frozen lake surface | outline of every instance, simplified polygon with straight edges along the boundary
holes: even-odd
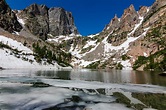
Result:
[[[134,104],[143,104],[141,101],[133,97],[132,97],[131,93],[157,93],[166,94],[166,81],[165,77],[158,76],[158,72],[149,72],[127,71],[113,70],[107,71],[99,70],[101,71],[91,70],[85,70],[57,71],[53,71],[23,70],[2,70],[0,73],[0,109],[5,110],[42,110],[47,108],[56,106],[60,110],[113,110],[111,109],[120,110],[132,110],[132,108],[125,107],[127,106],[116,102],[117,97],[113,96],[113,93],[117,92],[121,93],[125,96]],[[37,82],[44,84],[49,85],[48,87],[36,87],[33,85]]]

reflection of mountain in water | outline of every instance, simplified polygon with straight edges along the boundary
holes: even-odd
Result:
[[[128,71],[114,70],[106,71],[100,70],[100,71],[82,70],[74,70],[70,71],[37,71],[35,74],[35,75],[47,78],[54,79],[72,80],[76,80],[91,81],[98,81],[106,83],[125,83],[142,84],[147,84],[162,85],[162,86],[166,85],[165,82],[165,78],[158,75],[158,72],[138,71]]]

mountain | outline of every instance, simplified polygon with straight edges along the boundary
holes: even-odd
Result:
[[[131,4],[124,12],[119,19],[115,14],[115,16],[103,30],[102,32],[92,35],[84,37],[80,35],[75,25],[74,24],[74,20],[71,12],[64,11],[65,9],[56,7],[52,8],[42,5],[33,4],[23,10],[16,10],[12,11],[5,1],[1,0],[0,8],[2,13],[0,23],[3,25],[0,25],[2,29],[0,29],[0,52],[1,50],[3,60],[1,59],[3,62],[0,63],[0,67],[9,67],[9,62],[5,64],[4,62],[11,59],[17,62],[13,65],[18,65],[18,60],[29,62],[32,67],[36,65],[42,66],[46,66],[50,65],[58,68],[62,66],[71,66],[75,68],[107,69],[125,69],[148,70],[160,70],[165,71],[166,67],[166,8],[166,4],[165,0],[157,0],[149,7],[145,6],[141,6],[139,10],[135,10],[135,7]],[[26,64],[25,62],[21,64]]]
[[[1,0],[0,3],[0,15],[1,13],[0,20],[0,67],[3,68],[40,68],[55,69],[62,68],[66,67],[66,66],[71,68],[70,62],[72,57],[70,53],[65,52],[59,48],[55,45],[47,42],[47,38],[58,35],[73,35],[78,34],[78,32],[74,24],[74,21],[71,12],[67,12],[62,8],[48,8],[44,5],[41,5],[33,4],[23,10],[11,10],[11,8],[7,5],[5,0]]]
[[[86,37],[76,37],[72,39],[64,38],[63,40],[62,38],[59,46],[66,51],[71,52],[72,55],[75,56],[72,60],[72,65],[79,68],[94,68],[94,69],[98,68],[100,69],[105,68],[128,69],[134,69],[141,70],[145,69],[156,70],[165,70],[165,42],[165,37],[166,39],[165,33],[166,19],[165,21],[166,16],[165,11],[166,13],[166,2],[163,0],[156,0],[151,7],[141,6],[137,12],[132,4],[129,8],[125,9],[123,14],[120,19],[116,15],[110,22],[103,30],[103,31],[95,35],[91,35]],[[59,38],[55,38],[54,41],[59,41]]]
[[[63,35],[78,34],[79,34],[77,29],[75,25],[74,24],[74,20],[71,12],[64,11],[66,10],[62,8],[53,7],[55,8],[48,8],[47,6],[43,5],[32,4],[32,5],[28,7],[23,10],[19,11],[15,11],[17,16],[19,20],[24,22],[21,22],[23,26],[33,34],[33,35],[38,36],[46,41],[47,37]]]

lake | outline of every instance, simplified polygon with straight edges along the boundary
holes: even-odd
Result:
[[[54,110],[109,110],[113,109],[120,110],[131,110],[135,108],[139,105],[143,106],[143,108],[155,108],[155,105],[148,105],[140,99],[136,97],[136,94],[142,95],[142,94],[151,94],[159,97],[162,95],[166,96],[166,78],[158,75],[161,72],[145,72],[135,71],[113,70],[106,71],[104,70],[88,70],[84,69],[80,70],[60,70],[56,71],[50,70],[29,70],[23,69],[25,70],[0,70],[0,110],[50,110],[54,108]],[[127,100],[129,100],[129,103],[123,102],[119,99],[122,97],[127,97]],[[162,104],[161,107],[165,107]]]

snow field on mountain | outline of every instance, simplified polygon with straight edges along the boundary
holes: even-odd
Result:
[[[32,55],[33,51],[23,45],[22,43],[18,42],[17,41],[7,37],[0,35],[0,42],[2,42],[4,44],[9,46],[13,49],[17,49],[19,51],[25,52],[30,54],[31,53]]]
[[[78,37],[82,35],[78,34],[75,34],[73,33],[69,35],[64,36],[66,35],[62,35],[56,36],[54,37],[53,35],[49,34],[47,34],[53,38],[50,38],[46,41],[52,42],[50,41],[54,41],[58,43],[62,43],[62,41],[64,41],[72,39],[75,37]]]
[[[135,26],[133,30],[128,34],[127,39],[127,40],[120,45],[118,46],[111,46],[113,45],[107,42],[108,37],[112,34],[112,32],[105,38],[103,38],[105,39],[101,42],[104,43],[104,49],[105,47],[104,52],[105,50],[104,55],[106,60],[114,53],[112,53],[113,51],[120,52],[122,53],[118,53],[122,55],[123,55],[127,53],[129,50],[130,49],[128,49],[130,45],[129,45],[130,43],[135,41],[141,37],[144,37],[146,34],[149,28],[149,27],[143,30],[145,31],[140,35],[141,36],[135,37],[133,35],[138,28],[139,28],[142,23],[144,19],[143,17],[139,17],[140,21],[137,25],[136,23]],[[123,69],[127,70],[131,70],[132,68],[131,69],[131,64],[129,60],[124,61],[120,60],[116,62],[123,64],[121,65],[123,65]]]
[[[54,64],[56,65],[51,65],[49,64],[43,65],[43,61],[42,64],[37,63],[34,56],[33,55],[33,51],[25,46],[20,42],[17,42],[17,41],[7,37],[0,35],[0,42],[6,45],[7,45],[13,49],[15,49],[19,51],[17,54],[14,54],[12,50],[6,49],[0,49],[0,67],[7,68],[36,68],[55,69],[62,68],[55,62]]]
[[[87,48],[91,46],[95,46],[97,41],[97,40],[93,41],[87,41],[86,45],[83,47],[84,48],[82,49]]]

